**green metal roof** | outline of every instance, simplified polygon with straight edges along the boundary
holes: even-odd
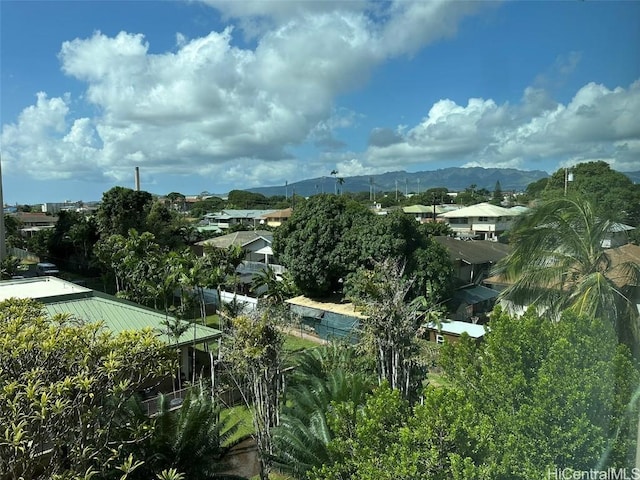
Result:
[[[168,344],[174,344],[175,340],[169,337],[166,332],[166,328],[161,324],[164,320],[173,318],[160,312],[138,306],[128,302],[108,296],[97,295],[93,291],[94,295],[81,298],[69,298],[64,300],[59,297],[50,303],[45,300],[45,307],[49,315],[68,313],[77,318],[90,322],[102,321],[105,327],[115,334],[128,330],[141,330],[145,328],[150,328],[158,332],[159,339]],[[195,343],[201,343],[215,339],[221,336],[221,331],[206,326],[194,324],[180,337],[178,345],[186,345],[194,342],[194,326],[195,328]]]

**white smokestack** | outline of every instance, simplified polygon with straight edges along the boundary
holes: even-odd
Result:
[[[140,191],[140,178],[139,167],[135,167],[135,191]]]

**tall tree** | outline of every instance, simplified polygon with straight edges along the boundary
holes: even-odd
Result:
[[[412,281],[404,276],[404,264],[398,260],[388,259],[376,264],[373,270],[361,270],[351,280],[354,285],[352,299],[365,316],[360,322],[364,344],[372,356],[376,358],[376,368],[380,385],[385,380],[391,388],[399,390],[404,398],[415,399],[416,395],[421,389],[421,382],[427,374],[417,360],[418,347],[416,335],[424,319],[422,304],[408,296],[412,286]],[[437,304],[431,299],[425,299],[431,308],[437,308]]]
[[[137,191],[127,188],[116,186],[104,193],[97,214],[99,232],[102,238],[115,234],[126,235],[129,230],[133,228],[139,231],[146,231],[146,218],[152,202],[152,197],[150,193],[142,191]]]
[[[504,196],[502,190],[499,180],[497,180],[495,186],[490,203],[500,206],[504,200]]]
[[[244,316],[233,318],[231,340],[222,353],[223,358],[231,364],[233,373],[239,385],[246,384],[245,399],[253,414],[254,428],[260,463],[260,479],[267,480],[270,467],[270,459],[273,454],[272,430],[279,422],[280,403],[283,386],[283,337],[276,325],[275,319],[265,315],[256,314],[254,318]]]
[[[535,305],[551,317],[558,318],[560,312],[568,309],[580,314],[590,315],[608,320],[617,329],[620,340],[631,343],[634,336],[638,341],[638,313],[625,291],[625,286],[632,288],[640,284],[640,265],[631,261],[614,265],[610,252],[602,246],[613,222],[599,215],[590,201],[584,197],[571,195],[550,200],[523,216],[512,233],[514,250],[498,264],[494,272],[510,284],[501,294],[501,298],[517,306]]]
[[[290,272],[295,283],[303,293],[312,297],[320,297],[328,295],[335,291],[341,290],[343,281],[349,271],[344,258],[338,248],[344,236],[353,225],[364,217],[372,214],[364,207],[357,203],[344,197],[323,194],[314,196],[294,211],[290,219],[278,228],[274,233],[273,249]]]
[[[542,199],[547,200],[553,199],[564,195],[566,185],[568,193],[580,194],[592,203],[599,216],[616,221],[629,223],[634,226],[640,224],[640,185],[636,184],[625,174],[613,170],[609,164],[603,161],[581,163],[571,167],[569,172],[572,176],[572,181],[566,183],[565,176],[568,172],[563,168],[553,173],[546,183],[545,189],[541,193]]]

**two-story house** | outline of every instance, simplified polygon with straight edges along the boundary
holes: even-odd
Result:
[[[486,240],[497,241],[499,236],[503,233],[511,229],[521,211],[502,207],[486,203],[479,204],[470,206],[441,214],[437,217],[444,220],[451,228],[458,237],[465,238],[473,238],[481,240]]]
[[[222,232],[232,226],[241,225],[255,229],[266,223],[264,217],[277,211],[275,210],[246,210],[226,209],[219,212],[206,214],[201,222],[201,226],[218,227]]]
[[[216,237],[196,243],[194,250],[199,254],[203,254],[205,246],[225,249],[231,246],[240,246],[245,252],[244,259],[240,265],[236,269],[242,283],[247,284],[251,283],[253,275],[267,268],[271,269],[278,275],[284,273],[284,267],[278,264],[273,254],[271,247],[273,236],[272,232],[260,230],[254,231],[240,231]]]
[[[59,217],[42,214],[44,213],[21,212],[16,212],[13,216],[19,220],[21,227],[20,232],[23,237],[30,237],[39,231],[54,228]]]

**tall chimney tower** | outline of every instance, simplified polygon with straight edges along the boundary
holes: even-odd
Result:
[[[135,167],[135,191],[140,191],[140,178],[139,167]]]

